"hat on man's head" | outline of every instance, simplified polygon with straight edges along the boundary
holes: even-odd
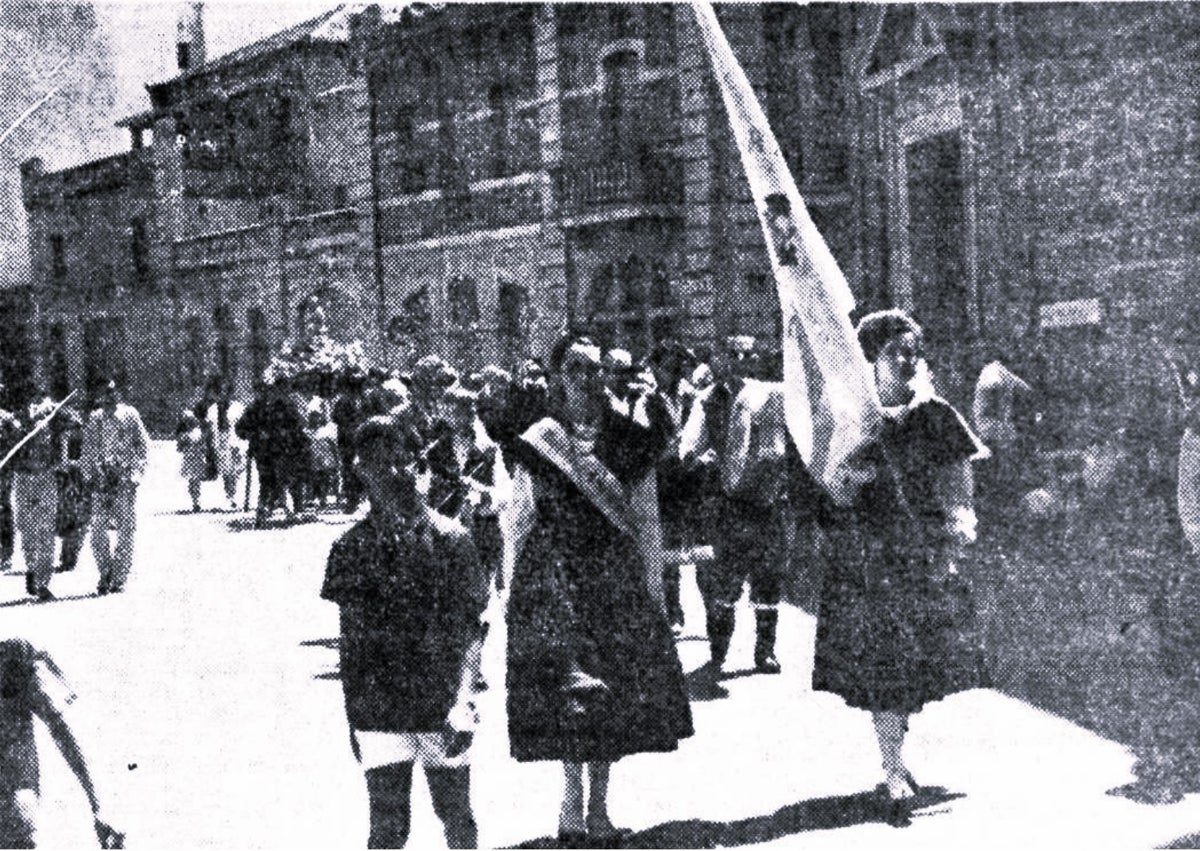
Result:
[[[618,373],[624,373],[633,372],[635,365],[631,353],[624,349],[610,349],[603,355],[603,365],[606,370]]]
[[[385,441],[392,445],[399,446],[411,452],[420,453],[423,448],[421,439],[412,418],[411,408],[402,404],[385,414],[373,415],[366,420],[354,431],[354,445],[356,453],[360,453],[366,448],[380,441]]]
[[[417,387],[426,388],[446,388],[454,384],[458,379],[458,372],[438,355],[432,354],[423,357],[416,362],[412,371],[411,384]]]
[[[466,405],[472,405],[478,401],[480,393],[461,383],[457,383],[447,389],[443,397],[445,401],[451,404]]]

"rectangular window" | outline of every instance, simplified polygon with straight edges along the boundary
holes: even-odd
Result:
[[[55,282],[59,284],[65,283],[68,273],[65,242],[63,235],[59,234],[51,234],[49,239],[51,274]]]
[[[186,318],[185,327],[186,349],[184,355],[185,378],[190,387],[200,387],[204,377],[205,367],[207,359],[207,342],[202,321],[197,315]]]
[[[250,339],[250,354],[254,380],[260,380],[271,361],[271,345],[269,332],[265,315],[262,309],[258,307],[250,308],[248,316]]]
[[[139,289],[144,289],[148,287],[151,281],[151,275],[149,255],[149,239],[145,221],[140,217],[136,217],[131,220],[130,229],[130,245],[131,261],[135,286]]]
[[[522,319],[526,297],[524,288],[512,281],[506,280],[501,280],[498,287],[497,324],[499,334],[504,338],[515,339],[522,335]]]

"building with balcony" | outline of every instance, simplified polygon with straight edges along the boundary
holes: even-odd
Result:
[[[100,374],[116,376],[152,426],[166,429],[209,374],[231,376],[245,394],[281,341],[303,326],[303,309],[314,297],[322,301],[333,332],[345,337],[377,338],[371,178],[363,77],[352,73],[346,11],[343,7],[218,58],[206,61],[198,11],[181,31],[178,76],[147,85],[150,109],[119,121],[131,134],[128,152],[48,174],[37,159],[26,162],[22,174],[33,270],[42,378],[56,393],[87,386]]]
[[[564,326],[588,328],[606,343],[642,351],[667,334],[703,347],[730,333],[776,335],[779,314],[759,223],[691,9],[683,4],[513,4],[375,5],[341,8],[223,57],[204,62],[202,38],[179,51],[188,64],[175,79],[149,85],[150,109],[126,120],[132,149],[115,157],[48,175],[32,160],[24,171],[42,366],[55,387],[78,386],[91,371],[126,373],[134,399],[166,416],[204,373],[218,368],[248,383],[281,340],[296,331],[311,295],[322,299],[336,337],[362,337],[375,357],[400,368],[430,349],[468,367],[542,353]],[[1123,352],[1149,339],[1170,358],[1183,359],[1200,323],[1194,299],[1197,239],[1195,73],[1200,62],[1200,8],[1191,3],[1120,5],[722,4],[718,16],[772,123],[810,211],[865,311],[894,304],[913,310],[929,331],[934,364],[948,394],[959,404],[985,355],[1067,347]]]

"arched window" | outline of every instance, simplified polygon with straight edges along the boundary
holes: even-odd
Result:
[[[185,322],[185,330],[186,348],[184,354],[184,376],[187,383],[191,387],[199,387],[203,382],[205,370],[207,344],[202,319],[197,316],[189,316]]]
[[[498,285],[497,327],[501,337],[518,338],[522,336],[527,293],[524,287],[511,280],[501,279]]]
[[[466,275],[459,275],[450,279],[448,287],[448,299],[451,323],[456,327],[463,328],[478,324],[480,317],[476,280]]]

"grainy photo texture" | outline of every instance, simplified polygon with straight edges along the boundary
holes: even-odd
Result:
[[[1200,847],[1200,185],[1200,5],[1193,3],[473,3],[175,0],[0,0],[0,847],[198,848],[511,847],[525,848]]]

